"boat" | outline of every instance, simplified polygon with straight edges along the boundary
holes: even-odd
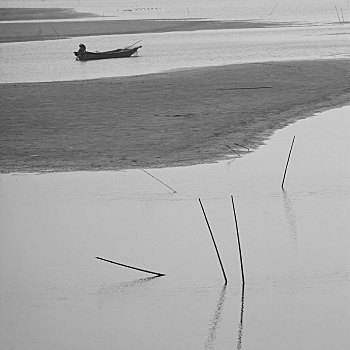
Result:
[[[119,58],[131,57],[133,55],[137,55],[137,51],[143,46],[139,45],[141,46],[136,46],[132,48],[129,47],[127,48],[118,49],[109,51],[101,52],[90,52],[85,50],[81,50],[74,52],[75,55],[77,60],[81,61],[98,60],[102,59]]]

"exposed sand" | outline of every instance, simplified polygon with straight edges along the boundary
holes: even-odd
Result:
[[[350,103],[350,60],[327,61],[302,61],[279,63],[244,64],[124,78],[117,78],[83,81],[48,83],[6,84],[0,85],[2,100],[0,127],[0,166],[2,172],[62,171],[100,169],[123,169],[143,167],[158,167],[211,162],[225,157],[229,151],[226,145],[241,144],[253,148],[258,146],[276,129],[280,128],[297,119],[309,116],[317,111]]]
[[[46,22],[0,23],[0,42],[28,41],[61,39],[70,37],[103,35],[122,34],[153,33],[179,31],[195,31],[195,30],[257,28],[274,27],[284,25],[280,23],[274,23],[242,21],[221,21],[199,20],[145,20],[86,20],[57,22]]]
[[[88,13],[76,12],[72,9],[62,8],[0,8],[0,21],[10,21],[27,20],[62,19],[74,18],[91,17],[95,17],[95,14]]]

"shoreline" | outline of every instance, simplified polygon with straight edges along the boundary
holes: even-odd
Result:
[[[2,142],[0,148],[1,173],[28,172],[103,170],[122,170],[146,167],[158,168],[216,162],[230,156],[227,145],[234,148],[235,143],[247,146],[250,150],[258,148],[275,131],[297,120],[306,118],[321,111],[350,104],[350,92],[348,84],[350,74],[350,62],[346,60],[324,61],[297,61],[234,65],[120,78],[111,78],[81,81],[45,83],[1,84],[0,89],[3,100],[0,130]],[[241,154],[247,153],[244,149],[236,149]]]

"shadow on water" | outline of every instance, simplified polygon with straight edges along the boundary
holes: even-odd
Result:
[[[221,315],[223,307],[225,300],[227,285],[225,284],[221,290],[219,299],[217,303],[215,312],[213,317],[210,323],[209,333],[205,343],[204,348],[205,350],[214,349],[214,344],[216,337],[216,331],[220,322],[222,317]]]
[[[283,191],[283,202],[287,221],[289,230],[288,230],[294,244],[296,245],[298,241],[297,232],[297,222],[295,213],[292,202],[288,196],[286,191]]]
[[[153,276],[151,277],[141,278],[126,282],[119,283],[108,286],[104,286],[99,290],[99,294],[112,294],[117,292],[122,294],[124,292],[129,293],[131,289],[144,287],[151,284],[151,282],[153,282],[161,276]]]
[[[241,307],[240,320],[238,334],[237,347],[235,348],[240,349],[242,348],[243,324],[244,306],[245,287],[243,283],[242,287],[241,298]]]

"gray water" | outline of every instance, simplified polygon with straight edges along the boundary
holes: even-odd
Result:
[[[94,13],[103,16],[111,16],[123,19],[158,18],[197,18],[249,20],[258,20],[288,22],[306,22],[323,23],[338,22],[338,16],[342,19],[349,21],[350,15],[350,5],[348,0],[278,0],[218,0],[214,1],[206,0],[180,0],[176,1],[166,0],[150,0],[146,1],[132,0],[52,0],[0,0],[0,7],[31,7],[44,8],[51,7],[72,8],[77,11]],[[334,8],[337,7],[338,15]]]
[[[240,63],[310,59],[350,58],[350,25],[346,24],[342,26],[316,26],[277,28],[230,30],[208,30],[204,31],[127,35],[119,35],[92,37],[84,37],[62,40],[16,43],[6,43],[0,44],[0,83],[34,82],[76,80],[110,77],[127,76],[198,67],[226,65]],[[91,51],[103,51],[129,45],[141,39],[143,47],[139,51],[139,56],[125,59],[82,62],[76,61],[73,52],[77,49],[80,42],[84,42]]]
[[[301,121],[275,133],[267,143],[256,151],[241,158],[230,155],[227,160],[216,164],[170,169],[148,170],[178,192],[173,192],[142,171],[33,174],[9,174],[0,176],[0,267],[1,289],[0,344],[3,349],[228,349],[348,349],[350,345],[349,332],[349,240],[350,176],[349,107],[344,107]],[[246,284],[242,292],[238,252],[230,196],[234,196],[242,245]],[[198,201],[201,197],[221,255],[228,280],[226,287]],[[159,278],[97,260],[95,256],[167,274]],[[288,152],[294,134],[296,138],[283,191],[280,186]],[[232,145],[239,153],[240,147]]]

